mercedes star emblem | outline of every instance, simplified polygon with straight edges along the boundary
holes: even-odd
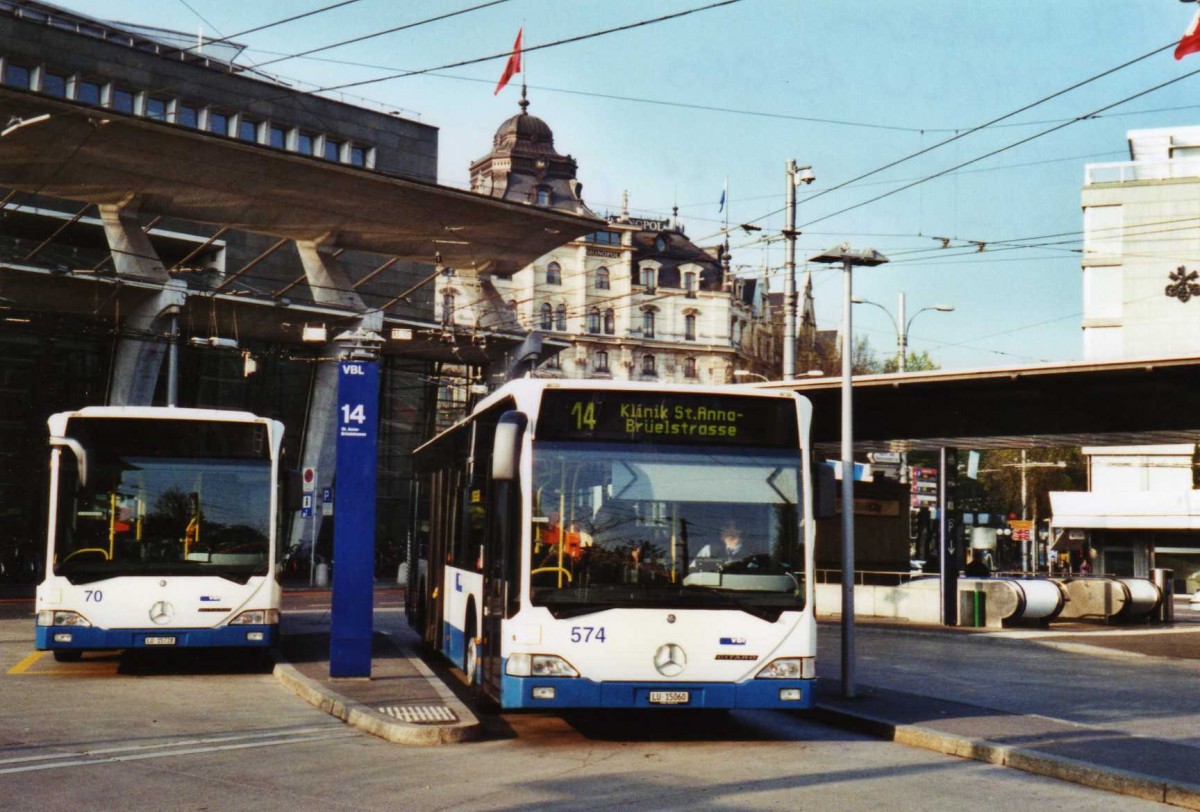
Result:
[[[685,669],[687,662],[686,654],[681,646],[672,643],[660,646],[657,650],[654,657],[654,665],[658,672],[664,676],[671,677],[678,675]]]
[[[162,625],[170,622],[174,616],[174,608],[168,601],[160,600],[151,607],[149,614],[151,621],[158,625]]]

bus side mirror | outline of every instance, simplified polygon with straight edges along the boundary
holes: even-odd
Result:
[[[77,463],[78,477],[80,487],[87,487],[88,471],[87,455],[86,451],[80,442],[72,438],[64,437],[50,437],[49,444],[53,447],[64,447],[70,449],[75,457]]]
[[[835,498],[837,486],[834,467],[826,462],[816,462],[813,467],[814,492],[813,496],[814,500],[813,510],[814,516],[817,520],[836,518],[836,507]]]
[[[282,491],[283,501],[283,510],[293,512],[301,510],[303,503],[303,484],[302,475],[299,470],[284,470],[283,475],[283,487]]]
[[[508,411],[501,415],[497,425],[493,444],[491,477],[496,481],[514,481],[518,474],[522,441],[528,419],[524,413],[517,411]]]

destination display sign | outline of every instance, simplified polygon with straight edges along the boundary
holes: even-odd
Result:
[[[589,440],[593,441],[793,448],[798,446],[795,402],[790,398],[771,398],[683,392],[648,392],[605,390],[549,390],[544,392],[535,435],[538,440]]]

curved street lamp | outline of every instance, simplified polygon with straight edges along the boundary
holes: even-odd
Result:
[[[852,304],[866,304],[874,306],[882,310],[892,322],[897,335],[898,359],[898,367],[897,371],[902,373],[906,371],[907,350],[909,329],[917,316],[926,311],[952,312],[956,309],[951,305],[935,305],[922,308],[905,321],[905,293],[901,292],[898,295],[898,318],[893,316],[891,312],[881,304],[856,296],[851,299]]]

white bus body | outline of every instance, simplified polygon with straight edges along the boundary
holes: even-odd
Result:
[[[461,666],[480,692],[507,708],[640,707],[811,708],[813,701],[816,643],[812,572],[814,532],[808,444],[810,403],[793,393],[760,393],[743,387],[646,385],[599,381],[525,380],[509,383],[483,401],[469,418],[418,449],[415,462],[418,490],[410,549],[409,618],[428,641]],[[749,539],[737,559],[722,557],[721,526],[737,520]]]
[[[281,590],[276,576],[279,532],[281,423],[244,412],[154,407],[90,407],[49,417],[51,456],[45,578],[37,588],[36,648],[53,651],[58,659],[75,659],[86,650],[187,647],[268,647],[277,641]]]

